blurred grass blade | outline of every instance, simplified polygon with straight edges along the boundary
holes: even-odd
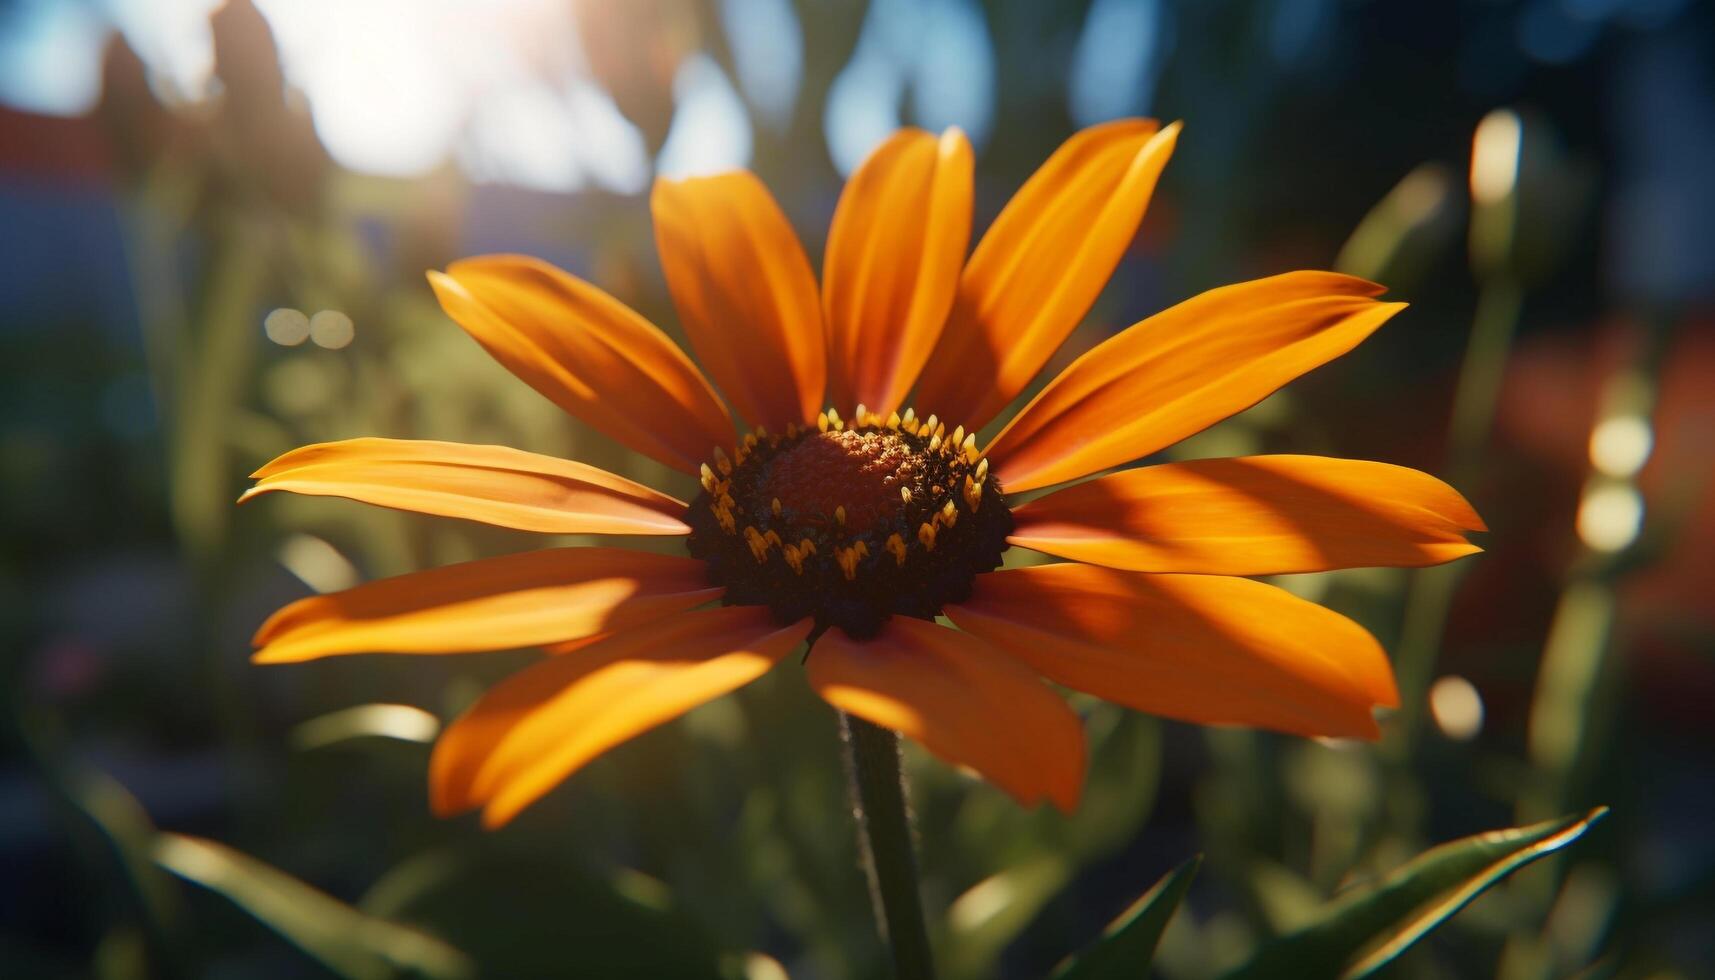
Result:
[[[1108,980],[1112,978],[1138,978],[1146,975],[1160,937],[1179,906],[1202,861],[1201,855],[1188,860],[1166,875],[1109,926],[1097,942],[1054,972],[1052,980]]]
[[[1226,976],[1226,980],[1294,976],[1363,977],[1385,965],[1496,882],[1518,868],[1571,843],[1608,812],[1606,806],[1585,813],[1523,827],[1480,834],[1433,848],[1395,871],[1374,887],[1357,888],[1331,902],[1314,924],[1264,947],[1251,961]]]
[[[291,741],[298,750],[312,750],[358,738],[379,737],[426,744],[434,741],[440,726],[438,718],[425,710],[407,705],[378,703],[357,706],[332,712],[301,723],[292,730]]]
[[[948,908],[947,921],[955,940],[949,953],[948,975],[958,977],[985,977],[994,975],[996,961],[1004,950],[1036,917],[1073,876],[1074,868],[1062,855],[1050,853],[1038,856],[986,878],[959,896]]]
[[[1426,163],[1414,169],[1366,214],[1337,255],[1334,266],[1336,270],[1388,285],[1391,289],[1409,292],[1419,284],[1455,240],[1460,224],[1462,200],[1455,192],[1456,184],[1453,174],[1439,163]]]
[[[166,832],[158,837],[154,853],[156,862],[173,873],[222,895],[347,980],[384,980],[405,971],[431,978],[463,978],[475,975],[474,965],[465,955],[436,938],[397,923],[367,915],[262,862],[211,840]]]

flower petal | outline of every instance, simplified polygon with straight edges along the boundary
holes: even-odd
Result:
[[[761,676],[808,636],[810,620],[782,627],[761,607],[729,607],[681,614],[625,630],[582,649],[549,658],[496,685],[445,731],[430,758],[431,804],[442,816],[483,805],[483,823],[492,828],[503,824],[564,779],[607,750]]]
[[[1064,700],[1022,664],[966,634],[917,619],[895,615],[872,641],[854,641],[838,630],[830,630],[817,641],[807,660],[807,676],[814,689],[834,707],[912,737],[934,754],[954,764],[969,766],[1028,806],[1047,798],[1066,813],[1076,808],[1085,770],[1085,744],[1081,724]]]
[[[658,328],[602,290],[547,263],[526,256],[494,255],[453,262],[446,273],[429,272],[429,280],[446,312],[504,366],[570,414],[633,449],[683,471],[695,473],[714,445],[730,445],[734,436],[731,420],[706,379],[679,347]]]
[[[1131,241],[1178,137],[1179,123],[1159,130],[1156,121],[1133,119],[1106,123],[1077,132],[1025,183],[982,238],[963,273],[954,306],[941,341],[923,371],[915,403],[921,415],[933,411],[974,431],[991,419],[1027,386],[1095,302]]]
[[[681,518],[687,505],[655,490],[586,464],[508,448],[432,441],[364,438],[305,446],[280,456],[251,475],[260,481],[240,498],[240,503],[270,491],[342,497],[384,507],[479,521],[499,526],[548,533],[679,535],[690,532]]]
[[[1482,550],[1466,540],[1463,532],[1487,528],[1463,497],[1442,481],[1420,471],[1384,463],[1310,456],[1275,455],[1166,464],[1127,470],[1057,491],[1016,508],[1010,544],[1086,562],[1135,571],[1264,575],[1371,566],[1423,566],[1446,562]]]
[[[970,236],[974,161],[969,143],[962,131],[951,127],[939,137],[918,129],[902,129],[873,152],[847,182],[834,215],[824,261],[823,297],[828,335],[830,403],[849,411],[861,404],[883,416],[900,407],[937,341],[953,301]]]
[[[1375,302],[1383,287],[1352,277],[1327,272],[1296,272],[1211,290],[1140,322],[1083,354],[1029,403],[994,440],[987,452],[1005,489],[1016,492],[1056,484],[1146,456],[1256,403],[1292,379],[1352,349],[1405,304]]]
[[[1015,569],[979,576],[972,599],[946,608],[947,615],[963,629],[1024,661],[1054,681],[1138,710],[1193,722],[1258,726],[1305,735],[1378,737],[1371,707],[1398,705],[1390,664],[1376,641],[1353,621],[1275,587],[1247,579],[1202,575],[1150,575],[1077,564],[1059,564]]]
[[[814,418],[821,409],[826,377],[825,350],[817,285],[805,253],[775,200],[755,176],[743,171],[679,181],[657,179],[651,198],[658,250],[675,304],[694,351],[747,423],[779,429]]]
[[[467,562],[370,582],[345,591],[304,598],[277,611],[255,634],[255,663],[297,662],[336,655],[372,652],[439,654],[499,650],[562,642],[647,621],[718,598],[723,590],[708,583],[706,565],[691,558],[615,548],[558,548]]]

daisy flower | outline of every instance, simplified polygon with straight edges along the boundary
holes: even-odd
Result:
[[[1383,463],[1280,454],[1123,468],[1256,403],[1299,375],[1350,350],[1404,306],[1377,301],[1381,286],[1330,272],[1294,272],[1212,290],[1137,323],[1074,360],[983,446],[975,436],[1017,398],[1086,314],[1131,241],[1179,130],[1128,119],[1076,133],[1025,183],[970,253],[973,160],[964,134],[901,130],[874,151],[845,186],[833,219],[820,284],[782,210],[749,172],[656,183],[650,201],[662,266],[696,362],[652,324],[595,286],[531,257],[486,255],[428,275],[445,312],[515,375],[595,430],[701,481],[689,504],[590,465],[500,447],[371,438],[302,447],[263,466],[246,498],[276,490],[319,495],[545,533],[683,536],[684,555],[601,547],[552,548],[421,571],[291,603],[260,627],[255,661],[274,664],[365,652],[444,654],[546,645],[550,655],[489,691],[441,735],[431,761],[431,803],[443,815],[477,808],[497,827],[604,751],[760,677],[809,642],[802,668],[811,688],[840,711],[913,738],[938,757],[975,770],[1023,803],[1076,807],[1085,767],[1084,733],[1054,684],[1168,718],[1311,735],[1377,737],[1373,708],[1398,704],[1390,663],[1376,641],[1353,621],[1250,576],[1443,562],[1477,551],[1464,534],[1485,527],[1458,492],[1427,474]],[[1030,549],[1065,561],[1001,570],[1007,547]]]

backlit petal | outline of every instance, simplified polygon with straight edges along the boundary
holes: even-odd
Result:
[[[1247,579],[1205,575],[1151,575],[1078,564],[1059,564],[1016,569],[979,576],[972,599],[946,608],[947,615],[963,629],[1009,653],[1061,684],[1149,713],[1200,723],[1256,726],[1305,735],[1378,737],[1379,732],[1371,707],[1398,705],[1390,664],[1376,641],[1353,621],[1275,587]]]
[[[364,438],[305,446],[282,455],[251,475],[259,482],[240,498],[240,502],[271,491],[349,498],[369,504],[544,533],[679,535],[690,531],[681,519],[686,504],[645,486],[585,464],[503,447],[429,441]]]
[[[430,281],[445,311],[508,369],[572,415],[631,448],[685,472],[695,473],[714,445],[731,445],[733,423],[703,374],[662,331],[607,293],[545,262],[524,256],[493,255],[454,262],[445,274],[430,272]]]
[[[834,215],[824,262],[823,299],[828,331],[830,403],[848,412],[861,404],[882,415],[899,408],[939,337],[955,295],[970,236],[973,171],[972,151],[964,133],[953,127],[938,137],[918,129],[902,129],[871,154],[847,182]]]
[[[1028,806],[1047,798],[1068,813],[1076,807],[1085,773],[1085,743],[1080,721],[1060,697],[1026,667],[969,635],[917,619],[895,615],[874,640],[854,641],[838,630],[830,630],[817,641],[807,660],[808,682],[834,707],[911,737],[938,756],[954,764],[969,766]]]
[[[787,219],[762,183],[747,171],[677,181],[657,179],[651,200],[658,249],[674,302],[694,350],[732,404],[750,424],[779,429],[814,418],[822,407],[826,375],[825,350],[819,294],[811,267]]]
[[[761,607],[729,607],[681,614],[625,630],[587,647],[549,658],[496,685],[446,730],[434,749],[430,770],[433,809],[444,816],[482,805],[484,824],[498,827],[584,765],[612,747],[756,679],[793,650],[809,634],[809,620],[782,627]]]
[[[1023,185],[981,240],[964,271],[946,331],[923,372],[914,402],[920,414],[934,413],[974,430],[985,424],[1023,390],[1090,309],[1131,242],[1178,135],[1179,123],[1159,130],[1154,120],[1122,120],[1091,127],[1073,136]]]
[[[309,597],[282,608],[265,622],[254,637],[256,663],[279,663],[366,652],[440,654],[509,649],[567,641],[644,622],[718,598],[722,590],[709,584],[705,564],[690,558],[613,548],[563,548],[529,552],[457,564],[370,582],[345,591]]]
[[[1482,550],[1467,541],[1464,532],[1486,528],[1459,492],[1427,473],[1383,463],[1309,456],[1277,455],[1176,463],[1131,469],[1062,489],[1016,508],[1012,544],[1085,562],[1138,571],[1263,575],[1373,566],[1420,566],[1437,564]]]
[[[987,450],[1004,488],[1014,492],[1057,484],[1146,456],[1253,405],[1298,376],[1352,349],[1405,305],[1374,301],[1383,288],[1349,276],[1323,272],[1295,272],[1212,290],[1148,318],[1090,350],[1068,367],[1016,416]]]

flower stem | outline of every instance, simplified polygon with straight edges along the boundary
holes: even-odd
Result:
[[[910,822],[896,734],[841,711],[842,738],[853,797],[854,813],[860,827],[860,841],[880,929],[890,948],[897,980],[930,980],[933,976],[933,966],[919,889]]]

